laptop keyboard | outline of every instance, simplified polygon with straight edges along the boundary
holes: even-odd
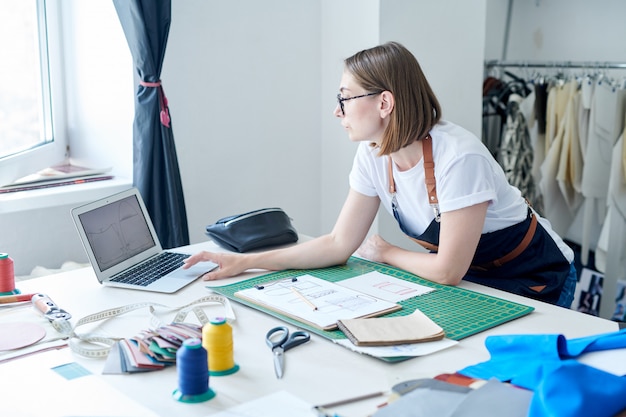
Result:
[[[168,252],[164,252],[154,258],[143,263],[111,279],[111,281],[134,285],[146,286],[183,265],[183,260],[190,256],[187,254]]]

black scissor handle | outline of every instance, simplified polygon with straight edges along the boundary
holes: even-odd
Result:
[[[272,350],[284,344],[288,340],[289,334],[289,330],[284,326],[278,326],[269,330],[266,336],[266,343]],[[276,333],[281,333],[280,337],[276,337]]]
[[[303,331],[295,331],[290,335],[284,343],[283,346],[284,352],[290,349],[306,342],[310,340],[310,333]]]

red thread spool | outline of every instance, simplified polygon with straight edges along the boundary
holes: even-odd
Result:
[[[14,294],[18,293],[15,288],[14,263],[7,253],[0,253],[0,295]]]

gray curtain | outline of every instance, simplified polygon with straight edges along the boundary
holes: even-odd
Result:
[[[129,45],[139,83],[135,99],[135,115],[133,127],[133,183],[140,191],[163,247],[170,248],[189,244],[189,236],[184,197],[168,105],[160,77],[171,21],[171,0],[113,0],[116,10]]]

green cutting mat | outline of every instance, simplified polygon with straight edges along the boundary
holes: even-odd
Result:
[[[462,288],[438,284],[424,279],[400,269],[354,257],[351,257],[345,265],[319,269],[305,270],[289,270],[274,272],[226,286],[208,287],[212,290],[242,304],[249,306],[281,319],[296,326],[330,339],[346,339],[345,335],[340,330],[324,331],[235,296],[235,292],[263,283],[306,274],[330,281],[336,282],[374,271],[436,289],[435,291],[400,302],[402,309],[386,315],[387,317],[407,315],[418,309],[444,329],[447,339],[459,340],[533,312],[533,307],[527,306]]]

